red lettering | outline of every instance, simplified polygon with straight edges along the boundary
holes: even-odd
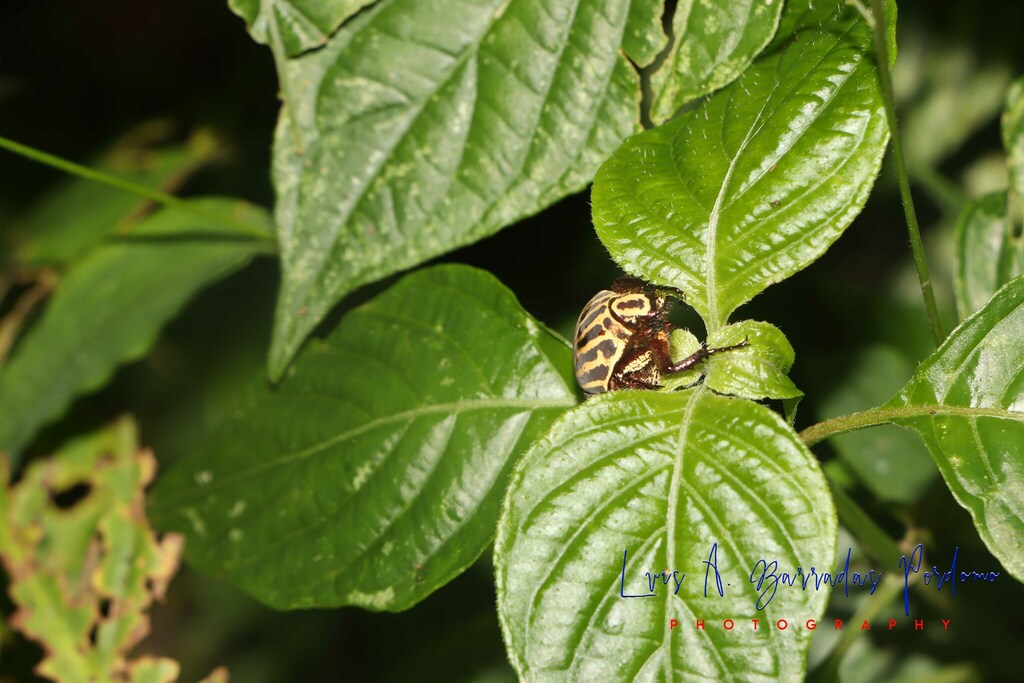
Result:
[[[924,620],[922,619],[915,619],[914,622],[914,631],[919,630],[923,631],[924,629]]]
[[[805,627],[809,630],[815,630],[816,628],[816,621],[812,619],[810,620],[809,620],[805,623]]]
[[[784,619],[779,619],[776,624],[777,629],[780,630],[786,630],[788,626],[788,622]]]
[[[704,630],[704,620],[702,619],[698,619],[700,620],[696,620],[696,630]]]
[[[843,628],[842,623],[843,623],[841,619],[836,619],[835,622],[834,626],[834,630],[842,630]]]
[[[889,630],[894,630],[892,629],[896,626],[897,622],[895,619],[889,619],[888,624]]]
[[[670,622],[670,631],[675,629],[674,628],[678,625],[678,621],[675,619],[671,619]]]
[[[759,619],[752,619],[753,629],[755,632],[758,628]]]
[[[732,630],[734,626],[734,622],[730,619],[726,619],[723,623],[725,630]]]
[[[865,619],[863,622],[860,630],[871,630],[868,620]]]
[[[948,630],[948,626],[950,622],[950,619],[943,619],[941,621],[944,627],[944,630]]]

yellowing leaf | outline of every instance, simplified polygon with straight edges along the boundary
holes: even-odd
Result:
[[[178,566],[184,537],[169,533],[158,540],[145,518],[143,491],[155,474],[156,462],[151,452],[138,449],[134,424],[126,418],[108,429],[71,442],[56,456],[31,464],[18,484],[10,488],[8,461],[0,460],[0,557],[10,578],[10,595],[17,608],[10,625],[41,645],[46,655],[36,669],[37,674],[65,683],[112,681],[120,683],[167,682],[177,680],[178,664],[173,660],[147,656],[129,661],[129,651],[149,633],[148,608],[162,597]],[[226,680],[226,673],[218,671],[209,680]]]

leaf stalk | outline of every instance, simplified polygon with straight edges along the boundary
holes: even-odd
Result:
[[[221,214],[175,196],[125,180],[116,176],[84,166],[0,136],[0,148],[44,165],[52,167],[78,177],[105,185],[140,197],[226,227],[234,233],[248,236],[266,241],[274,241],[274,236],[264,228]]]
[[[932,286],[912,195],[896,115],[887,41],[888,23],[885,11],[885,0],[872,0],[872,17],[868,20],[873,32],[873,41],[876,53],[881,92],[887,116],[898,183],[915,262],[929,325],[937,347],[942,343],[944,337]]]

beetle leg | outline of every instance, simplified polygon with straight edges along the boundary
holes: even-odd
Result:
[[[704,345],[696,352],[679,362],[674,364],[670,364],[664,371],[670,373],[678,373],[692,368],[704,360],[711,356],[719,353],[744,347],[748,345],[748,340],[746,337],[741,343],[723,347],[708,348]]]

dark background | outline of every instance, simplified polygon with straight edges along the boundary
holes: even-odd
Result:
[[[180,139],[199,126],[211,127],[229,145],[230,157],[190,178],[181,194],[228,194],[271,206],[274,199],[267,172],[278,103],[270,51],[248,39],[243,24],[220,0],[7,2],[0,6],[0,135],[85,164],[132,127],[154,119],[169,119]],[[496,618],[489,558],[411,611],[393,616],[350,609],[275,613],[224,583],[184,569],[172,585],[168,601],[153,610],[154,632],[142,648],[181,660],[183,680],[196,680],[215,666],[227,665],[234,681],[510,680]],[[823,398],[846,378],[860,348],[884,342],[919,360],[931,346],[914,280],[903,216],[888,162],[864,213],[828,254],[807,270],[771,289],[740,311],[739,316],[771,321],[783,329],[798,353],[792,379],[809,394],[798,415],[798,427],[816,421]],[[203,293],[168,329],[149,357],[121,370],[110,387],[82,402],[41,440],[41,452],[70,432],[129,410],[139,417],[143,438],[165,466],[203,437],[205,427],[196,403],[230,391],[232,379],[259,367],[265,353],[277,275],[275,264],[265,259]],[[526,309],[564,334],[589,296],[618,275],[591,228],[588,195],[583,192],[476,245],[444,257],[489,269],[516,292]],[[905,125],[928,124],[942,137],[944,124],[958,116],[956,105],[937,118],[914,118],[943,76],[930,71],[943,54],[964,53],[967,81],[995,68],[1014,75],[1024,72],[1024,4],[1016,1],[970,3],[929,0],[900,6],[900,44],[909,39],[923,51],[915,66],[895,73]],[[878,650],[899,658],[918,652],[944,663],[967,662],[987,680],[1012,680],[1011,661],[1024,643],[1024,591],[1008,577],[988,590],[957,598],[957,623],[967,624],[948,640],[910,634],[873,636]],[[991,160],[1000,151],[997,111],[993,110],[920,175],[914,189],[948,330],[952,322],[948,246],[953,220],[930,173],[946,179],[957,192],[971,195],[1006,184]],[[937,554],[948,556],[956,542],[977,567],[996,567],[963,512],[938,481],[913,505],[882,504],[856,486],[856,498],[898,539],[909,517],[931,530]],[[0,151],[0,236],[24,208],[41,200],[62,178],[61,173]],[[28,680],[39,649],[5,631],[0,656],[0,680]],[[694,317],[680,312],[680,321],[695,325]]]

